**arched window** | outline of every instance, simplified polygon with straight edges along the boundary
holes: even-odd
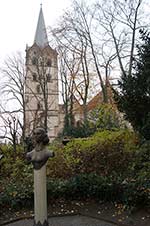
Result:
[[[33,57],[32,60],[32,64],[34,65],[38,65],[38,59],[35,57]]]
[[[40,94],[40,85],[37,85],[36,89],[38,94],[39,92]]]
[[[37,74],[35,73],[32,74],[33,78],[33,81],[37,81]]]
[[[51,82],[52,80],[51,79],[52,77],[50,73],[48,73],[46,74],[47,82]]]
[[[37,109],[40,110],[42,109],[42,105],[39,101],[37,104]]]
[[[47,66],[50,67],[51,67],[52,63],[51,64],[51,59],[48,59],[47,62]]]
[[[26,104],[29,103],[29,96],[27,95],[26,94],[25,99]]]
[[[44,59],[41,55],[38,60],[39,60],[39,66],[44,66]]]

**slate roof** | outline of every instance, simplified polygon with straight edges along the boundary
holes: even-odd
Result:
[[[46,28],[45,24],[45,20],[44,19],[42,7],[40,9],[38,20],[36,31],[35,35],[34,42],[35,43],[40,47],[43,48],[48,45],[48,40]]]

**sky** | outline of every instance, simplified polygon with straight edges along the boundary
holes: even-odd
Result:
[[[65,9],[69,7],[71,0],[15,0],[0,0],[0,66],[3,62],[8,56],[10,56],[18,51],[24,52],[27,44],[30,46],[33,44],[36,27],[40,8],[40,4],[42,3],[42,5],[46,26],[51,26],[55,25],[60,17],[63,13]]]

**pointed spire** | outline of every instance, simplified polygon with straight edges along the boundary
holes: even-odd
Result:
[[[43,48],[44,47],[48,45],[48,39],[46,29],[44,18],[43,14],[42,5],[41,3],[40,13],[39,14],[38,22],[35,35],[34,44],[35,42],[38,46]]]

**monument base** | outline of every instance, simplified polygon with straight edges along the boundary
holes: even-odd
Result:
[[[47,220],[45,220],[43,224],[40,222],[36,223],[34,220],[34,225],[32,226],[49,226],[49,224]]]

